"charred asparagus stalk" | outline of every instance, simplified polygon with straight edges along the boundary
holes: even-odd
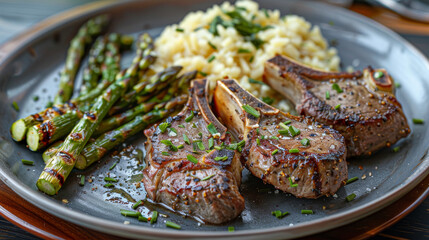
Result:
[[[96,87],[98,83],[98,80],[101,74],[101,65],[104,61],[105,54],[108,38],[105,36],[98,38],[95,42],[91,48],[89,52],[88,64],[83,73],[83,81],[80,92],[80,95],[84,95],[88,93],[92,89]]]
[[[98,126],[101,121],[113,105],[127,90],[132,79],[136,76],[139,69],[138,68],[134,71],[127,71],[124,77],[118,79],[105,90],[102,95],[98,97],[89,112],[85,113],[83,117],[73,129],[55,155],[48,162],[40,176],[36,184],[38,189],[49,195],[53,195],[58,192],[74,167],[78,156],[79,156],[92,134]],[[143,40],[140,45],[140,47],[145,47],[153,42],[152,41],[149,36],[142,35]],[[137,58],[136,64],[132,64],[128,70],[136,68],[134,66],[141,60]]]
[[[93,41],[93,38],[99,36],[107,25],[108,19],[106,15],[102,15],[91,19],[82,26],[79,30],[76,36],[72,40],[68,52],[66,60],[65,65],[61,73],[59,90],[54,100],[54,104],[62,104],[69,100],[72,96],[75,77],[85,52],[85,48]]]
[[[161,109],[157,109],[150,112],[143,116],[137,116],[133,120],[114,130],[104,133],[93,142],[86,146],[78,158],[75,167],[79,169],[84,169],[102,158],[106,152],[123,142],[130,137],[143,130],[148,126],[157,122],[173,113],[181,107],[187,100],[187,96],[183,95],[173,99],[165,104],[165,108]]]

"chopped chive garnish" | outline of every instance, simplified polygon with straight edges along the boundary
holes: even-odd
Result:
[[[359,178],[358,177],[355,177],[348,179],[346,183],[346,185],[354,182],[358,180]]]
[[[216,128],[213,124],[214,123],[210,123],[207,127],[207,128],[212,135],[213,133],[213,135],[218,133],[217,129]]]
[[[292,179],[290,178],[292,177],[289,177],[290,187],[296,187],[299,185],[297,183],[293,183]]]
[[[187,160],[195,164],[198,164],[198,159],[191,155],[187,155]]]
[[[286,125],[287,125],[291,123],[291,120],[288,120],[283,123]]]
[[[299,153],[300,152],[299,149],[289,149],[289,153]]]
[[[256,84],[257,84],[265,85],[266,84],[261,81],[256,80],[252,78],[248,78],[249,83]]]
[[[259,136],[260,133],[260,129],[258,128],[257,127],[256,131]]]
[[[181,226],[175,223],[170,221],[166,221],[166,223],[165,223],[167,227],[175,229],[181,229]]]
[[[258,146],[260,146],[260,139],[258,137],[256,140]]]
[[[313,210],[301,210],[301,214],[314,214]]]
[[[117,160],[109,169],[109,170],[113,170],[117,164],[118,162]]]
[[[290,213],[288,212],[283,212],[283,213],[279,210],[275,210],[277,211],[273,211],[272,214],[274,216],[278,218],[279,219],[281,219]]]
[[[30,160],[23,159],[21,160],[24,165],[34,165],[34,162]]]
[[[211,149],[214,147],[214,140],[212,137],[208,139],[208,148]]]
[[[293,137],[300,134],[300,130],[296,128],[293,126],[289,126],[289,132],[291,133],[292,137]]]
[[[211,62],[214,60],[215,60],[216,57],[213,55],[207,60],[209,64]]]
[[[236,150],[237,148],[237,144],[235,143],[233,143],[229,145],[228,146],[227,148],[231,150]]]
[[[281,129],[277,131],[279,132],[278,133],[282,135],[289,135],[289,131],[286,129]]]
[[[177,130],[174,128],[173,127],[169,128],[170,130],[170,132],[175,132],[173,133],[177,134]]]
[[[265,136],[263,134],[260,138],[262,139],[260,140],[264,140],[265,138]]]
[[[262,97],[262,101],[267,104],[270,105],[274,102],[274,99],[273,99],[269,97]]]
[[[253,54],[249,59],[249,63],[252,63],[254,59],[254,58]]]
[[[207,73],[200,71],[199,70],[199,74],[205,77],[205,76],[209,75]]]
[[[239,142],[238,141],[237,146],[241,147],[245,145],[245,140],[243,140]]]
[[[219,146],[214,146],[214,149],[219,150],[221,150],[223,148]]]
[[[278,154],[278,151],[280,150],[276,149],[272,151],[271,154],[271,155],[275,155],[277,152]]]
[[[17,102],[14,101],[12,104],[12,107],[17,111],[19,111],[20,110],[18,105]]]
[[[422,119],[413,118],[412,120],[414,124],[423,124],[424,122],[424,120]]]
[[[392,148],[393,152],[398,152],[400,150],[400,146],[396,146],[398,147],[394,147],[393,150]]]
[[[306,138],[305,138],[300,141],[303,146],[308,146],[310,142],[310,140]]]
[[[85,175],[81,175],[80,183],[79,184],[80,186],[84,186],[85,184]]]
[[[123,216],[130,217],[134,217],[138,218],[141,214],[140,212],[127,210],[121,209],[120,211]]]
[[[152,224],[154,224],[156,221],[157,223],[158,213],[157,211],[153,211],[150,222]]]
[[[185,128],[185,126],[181,124],[179,125],[178,126],[178,127],[183,128]]]
[[[176,31],[179,32],[184,32],[184,29],[180,28],[176,28]]]
[[[159,126],[160,131],[161,129],[161,133],[165,133],[167,129],[171,124],[166,122],[161,123]]]
[[[234,232],[235,230],[236,229],[232,226],[229,226],[228,228],[228,232]]]
[[[33,101],[38,101],[39,100],[39,96],[34,96],[33,99]]]
[[[398,82],[395,82],[395,84],[394,82],[395,88],[400,88],[401,86],[402,85]]]
[[[185,147],[183,146],[185,145],[181,144],[177,146],[177,149],[183,149]]]
[[[223,156],[221,157],[215,157],[214,160],[217,161],[224,161],[228,159],[228,156]]]
[[[104,180],[104,181],[109,182],[118,182],[118,180],[114,178],[109,177],[105,177]]]
[[[261,117],[260,116],[260,115],[259,111],[258,111],[252,107],[248,105],[243,105],[242,108],[248,113],[252,115],[257,118]]]
[[[205,151],[205,147],[202,142],[196,142],[198,148],[203,151],[204,149]]]
[[[114,184],[110,183],[108,183],[104,185],[104,187],[109,188],[114,187]]]
[[[202,179],[201,180],[201,181],[205,181],[210,179],[214,176],[216,175],[214,174],[207,176]]]
[[[384,73],[381,71],[377,71],[373,74],[374,78],[378,79],[384,76]]]
[[[191,113],[188,117],[185,118],[185,122],[189,122],[192,121],[192,120],[194,116],[194,112],[192,110]]]
[[[279,140],[280,139],[276,136],[271,136],[270,138],[275,140]]]
[[[239,48],[238,51],[238,53],[250,53],[251,51],[252,50],[241,48]]]
[[[217,47],[214,45],[209,41],[208,42],[209,46],[215,50],[217,50]]]
[[[51,108],[53,106],[53,102],[52,101],[48,101],[50,102],[47,102],[45,107],[47,108]]]
[[[203,135],[200,131],[198,134],[201,139]]]
[[[167,152],[163,151],[161,154],[165,156],[171,156],[171,154]]]
[[[133,204],[132,208],[135,209],[136,209],[143,204],[143,200],[141,200],[137,201],[137,202]]]
[[[138,219],[138,221],[144,222],[148,222],[148,219],[147,218],[143,216],[139,216]]]
[[[349,202],[353,201],[355,199],[356,195],[356,194],[353,193],[351,194],[346,197],[346,201]]]
[[[268,17],[269,19],[269,14],[267,9],[263,9],[264,13],[267,19]]]
[[[335,106],[334,109],[337,110],[341,107],[341,104],[339,104]]]
[[[338,93],[342,93],[343,91],[337,83],[335,83],[332,85],[332,89],[337,91]]]
[[[193,128],[197,128],[197,126],[194,122],[192,126]]]
[[[284,129],[288,129],[288,125],[287,127],[286,124],[282,123],[278,123],[280,124],[278,125]]]
[[[328,91],[327,90],[325,96],[328,101],[330,98],[330,92]]]
[[[164,140],[166,139],[159,141],[169,147],[169,149],[176,152],[177,151],[178,151],[177,147],[169,140]]]
[[[187,135],[185,134],[183,134],[183,138],[185,143],[189,145],[191,144],[189,139]]]

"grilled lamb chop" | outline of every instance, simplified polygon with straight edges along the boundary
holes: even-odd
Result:
[[[343,137],[336,131],[327,127],[313,123],[310,118],[301,118],[284,113],[262,102],[240,87],[236,81],[232,80],[217,81],[213,99],[215,112],[219,118],[236,137],[245,140],[245,145],[242,150],[242,159],[246,167],[257,177],[283,191],[291,193],[297,197],[308,198],[317,198],[323,195],[332,195],[338,190],[347,178],[346,148]]]
[[[164,122],[145,131],[147,138],[146,146],[147,152],[146,158],[147,166],[143,172],[143,181],[149,198],[155,202],[162,203],[181,213],[191,215],[208,223],[219,224],[236,218],[244,209],[244,200],[239,191],[241,180],[241,173],[243,168],[240,161],[240,153],[235,150],[230,150],[220,146],[230,145],[231,135],[226,133],[226,129],[213,114],[207,102],[206,80],[195,80],[191,82],[190,95],[187,105],[178,115],[169,118]]]
[[[313,117],[316,121],[330,126],[338,131],[344,136],[347,147],[347,157],[369,155],[385,146],[389,147],[400,139],[405,137],[411,132],[400,104],[395,97],[393,80],[384,69],[375,70],[370,67],[366,68],[362,72],[344,73],[323,72],[308,68],[281,56],[276,56],[265,63],[264,81],[294,103],[298,112],[302,115]]]

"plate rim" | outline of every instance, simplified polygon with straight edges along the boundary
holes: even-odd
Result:
[[[301,237],[335,228],[356,221],[377,211],[402,197],[420,183],[429,173],[429,161],[428,148],[421,159],[421,165],[406,180],[380,199],[343,212],[291,226],[283,226],[271,228],[228,232],[217,232],[181,230],[181,231],[148,227],[139,225],[124,225],[116,222],[82,213],[68,208],[58,202],[20,182],[18,178],[0,161],[0,179],[8,186],[24,199],[33,200],[32,204],[46,212],[81,226],[119,236],[136,237],[141,238],[143,233],[158,238],[167,237],[193,238],[204,237],[217,238],[221,237],[234,238],[250,237],[256,238],[264,234],[276,234],[282,237]],[[0,46],[0,70],[11,60],[22,53],[28,45],[65,24],[90,16],[117,6],[125,7],[130,4],[140,4],[144,2],[155,2],[159,4],[159,0],[129,1],[108,0],[106,1],[90,3],[64,11],[46,19],[8,41]],[[392,38],[402,43],[411,52],[424,60],[423,64],[429,68],[429,60],[411,44],[396,33],[384,26],[366,17],[345,9],[317,2],[310,2],[324,8],[328,7],[337,14],[351,17],[361,22],[372,25]],[[312,225],[326,225],[321,228],[311,230]]]

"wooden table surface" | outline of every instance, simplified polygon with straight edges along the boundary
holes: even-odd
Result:
[[[30,1],[26,0],[0,0],[0,44],[4,42],[38,22],[61,11],[89,2],[94,0],[34,0]],[[355,4],[350,9],[370,17],[390,27],[398,32],[414,45],[429,58],[429,24],[414,23],[398,16],[393,13],[380,8],[369,7],[369,5]],[[375,240],[386,239],[429,239],[429,197],[426,200],[418,199],[422,203],[409,214],[393,225],[370,238]],[[17,226],[0,216],[0,239],[37,239],[38,237]],[[0,181],[0,211],[4,216],[8,209],[18,209],[22,214],[26,214],[26,207],[18,204],[15,205],[10,203],[26,201],[21,199],[9,189]],[[429,176],[421,185],[410,193],[408,198],[401,199],[393,205],[388,207],[398,208],[406,206],[411,201],[415,201],[420,194],[428,189]],[[52,216],[44,219],[40,218],[38,214],[45,214],[40,210],[35,212],[37,213],[32,212],[34,221],[43,221],[42,228],[45,227],[47,231],[56,231],[49,225],[49,221],[63,221],[65,225],[69,223]],[[389,214],[389,210],[384,210],[372,217],[383,219],[396,221],[399,215]],[[86,239],[106,238],[111,239],[111,236],[101,234],[88,231],[79,236]],[[318,237],[318,239],[324,239],[339,238],[334,236],[336,232],[332,231]],[[11,214],[6,217],[16,223],[20,219]],[[367,237],[373,235],[370,231],[367,235],[360,235],[360,237]],[[70,224],[71,230],[75,230],[75,225]],[[357,225],[366,223],[363,221],[358,221]],[[381,221],[381,226],[389,223]],[[347,231],[347,228],[342,228],[341,231]],[[62,236],[68,236],[66,231]],[[45,226],[45,220],[48,225]],[[377,231],[377,228],[371,231]]]

